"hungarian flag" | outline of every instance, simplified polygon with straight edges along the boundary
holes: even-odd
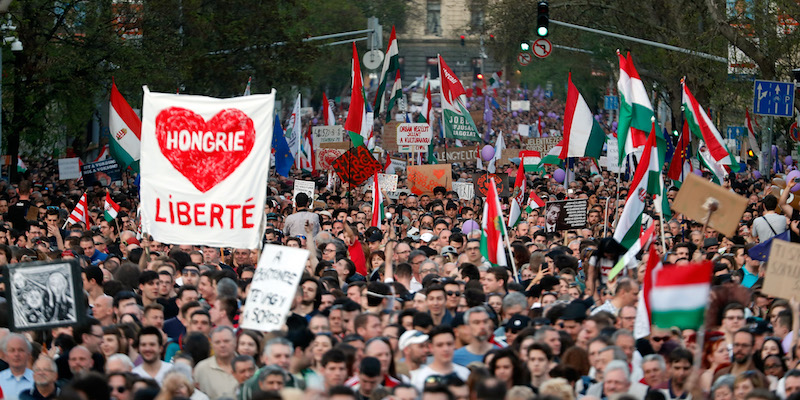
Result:
[[[491,88],[495,89],[499,87],[501,83],[502,73],[502,71],[498,71],[493,73],[491,77],[489,79],[489,84]]]
[[[325,93],[323,91],[323,103],[322,107],[323,115],[323,121],[324,125],[329,126],[335,125],[336,121],[335,116],[333,112],[332,107]]]
[[[365,141],[369,139],[369,135],[371,130],[367,122],[365,97],[363,89],[363,79],[361,74],[358,54],[355,43],[353,43],[352,75],[351,98],[347,117],[344,128],[349,134],[353,147],[363,146]]]
[[[381,227],[381,223],[385,218],[384,206],[384,202],[383,195],[379,183],[377,171],[373,177],[373,182],[374,182],[372,198],[373,210],[371,222],[371,226],[379,228]]]
[[[247,96],[251,95],[251,85],[252,77],[249,77],[248,80],[243,96]]]
[[[534,190],[532,190],[529,195],[528,202],[526,208],[526,212],[530,213],[533,209],[540,208],[545,206],[545,201],[538,196]]]
[[[90,225],[89,216],[87,204],[87,194],[88,193],[84,192],[62,228],[64,228],[69,224],[73,224],[83,222],[87,229]]]
[[[720,133],[711,120],[692,94],[685,82],[685,78],[681,80],[682,88],[682,105],[684,110],[684,114],[690,130],[695,136],[705,142],[710,159],[709,161],[720,165],[731,167],[734,171],[738,171],[739,167],[738,163],[731,163],[731,157]]]
[[[649,256],[644,275],[642,288],[639,293],[639,297],[637,307],[636,321],[634,327],[634,337],[638,339],[649,336],[650,332],[651,322],[650,296],[654,283],[655,274],[663,268],[662,262],[656,246],[650,246],[649,251]]]
[[[300,160],[300,168],[305,171],[311,172],[315,172],[315,155],[313,145],[313,137],[312,132],[311,125],[309,125],[301,143],[301,146],[299,154],[301,159]]]
[[[386,120],[390,120],[390,112],[395,103],[391,101],[386,109],[385,95],[390,81],[394,78],[394,84],[398,86],[400,81],[399,74],[399,51],[396,37],[395,28],[393,25],[390,37],[384,60],[377,92],[376,100],[374,104],[374,117],[376,120],[381,112],[386,112]],[[395,94],[393,89],[389,96],[394,99]],[[399,94],[402,96],[402,89]]]
[[[493,266],[507,266],[503,237],[506,233],[502,215],[502,211],[494,179],[495,178],[491,176],[482,220],[481,253]]]
[[[419,118],[419,122],[425,122],[431,125],[431,129],[433,129],[433,118],[434,118],[432,106],[432,99],[430,85],[428,81],[425,86],[424,98],[422,106],[422,110]]]
[[[452,70],[448,67],[443,58],[439,55],[438,57],[441,83],[442,115],[446,138],[476,141],[482,141],[479,131],[466,107],[466,95],[461,82]]]
[[[655,237],[655,224],[651,224],[649,228],[645,230],[639,238],[623,256],[619,258],[617,263],[608,273],[608,280],[610,281],[614,279],[627,265],[631,263],[642,249],[647,249]]]
[[[301,103],[301,95],[298,93],[294,106],[286,127],[285,134],[289,148],[295,160],[295,167],[300,169],[300,155],[301,137],[302,133],[301,128],[301,117],[300,113]]]
[[[726,169],[715,161],[709,150],[708,146],[701,140],[697,156],[700,162],[700,163],[704,168],[712,173],[712,181],[718,184],[721,184],[726,176],[728,175]]]
[[[692,173],[692,168],[688,155],[689,147],[691,140],[688,124],[684,120],[683,128],[668,171],[668,176],[679,189],[687,174]]]
[[[109,193],[107,192],[105,197],[104,210],[104,217],[106,221],[110,222],[114,220],[117,216],[121,207],[118,204],[114,202]]]
[[[647,197],[660,189],[660,185],[652,180],[653,174],[660,174],[661,169],[658,165],[658,157],[653,151],[656,147],[656,133],[654,123],[650,123],[653,127],[644,148],[640,161],[635,172],[634,178],[629,189],[628,196],[614,234],[613,238],[627,249],[631,248],[640,236],[642,214],[645,208]]]
[[[653,286],[649,293],[649,305],[652,323],[660,328],[667,329],[674,327],[681,329],[698,329],[704,324],[705,310],[709,301],[710,287],[713,270],[713,265],[711,260],[678,266],[668,266],[653,272]]]
[[[620,76],[618,82],[618,88],[620,99],[620,106],[617,136],[619,147],[619,164],[622,165],[626,156],[645,144],[646,140],[646,134],[651,127],[654,112],[645,88],[633,63],[630,53],[625,57],[617,50],[620,67]]]
[[[518,224],[521,219],[522,211],[526,189],[526,179],[524,165],[521,161],[517,173],[510,205],[508,227],[512,228]]]
[[[141,120],[120,93],[112,78],[112,85],[110,98],[109,119],[109,134],[110,138],[109,142],[112,155],[123,169],[130,167],[136,172],[139,173],[139,166],[141,142],[140,140],[141,132]]]
[[[390,97],[387,110],[386,111],[386,121],[391,120],[391,110],[401,101],[403,96],[401,78],[399,69],[397,70],[393,86],[390,93]]]
[[[536,151],[528,150],[522,150],[519,154],[521,164],[524,168],[525,172],[540,172],[540,164],[542,159],[540,152]]]
[[[748,143],[751,150],[755,153],[759,152],[759,148],[757,140],[752,124],[751,118],[748,110],[746,107],[746,126],[748,138]]]
[[[541,160],[539,168],[543,165],[548,165],[563,166],[563,160],[559,157],[562,151],[564,140],[562,139],[559,143],[552,148]]]
[[[569,73],[568,82],[568,89],[564,119],[564,145],[558,158],[565,159],[568,157],[588,157],[599,158],[601,155],[606,136],[599,124],[595,119],[585,100],[574,85],[571,79],[571,73]]]

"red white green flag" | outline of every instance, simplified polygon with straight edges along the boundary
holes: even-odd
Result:
[[[390,86],[389,82],[394,81],[396,86],[400,81],[399,74],[399,51],[396,37],[395,26],[392,27],[389,43],[386,51],[377,92],[376,100],[374,104],[374,119],[378,119],[380,112],[386,112],[386,120],[390,120],[391,111],[395,103],[391,99],[387,109],[385,95]],[[393,89],[389,98],[393,99],[396,94]]]
[[[752,124],[751,118],[748,109],[746,109],[746,125],[748,136],[748,142],[750,149],[754,151],[754,153],[759,153],[759,148],[757,140]]]
[[[615,230],[613,238],[627,249],[631,248],[640,237],[642,213],[644,212],[648,195],[659,193],[660,187],[657,181],[653,182],[653,174],[660,174],[661,169],[658,163],[656,140],[654,136],[658,135],[652,122],[652,130],[647,141],[628,193],[628,196],[618,223]]]
[[[512,228],[520,222],[526,189],[526,180],[524,163],[520,162],[514,186],[513,194],[512,195],[509,213],[508,227]]]
[[[503,237],[506,233],[499,198],[493,176],[491,177],[485,204],[482,221],[481,252],[484,257],[493,265],[498,266],[507,266]]]
[[[606,136],[599,124],[595,119],[588,105],[571,80],[571,73],[569,73],[568,82],[568,88],[564,120],[564,145],[558,158],[565,159],[568,157],[588,157],[599,158],[601,155]]]
[[[649,305],[652,323],[660,328],[667,329],[674,327],[681,329],[698,329],[704,324],[705,310],[708,305],[713,268],[711,260],[678,266],[668,266],[654,272],[654,280],[652,289],[649,293]]]
[[[461,82],[455,74],[447,65],[441,55],[438,56],[441,84],[442,106],[442,120],[446,138],[475,141],[482,141],[481,136],[471,116],[466,107],[466,93]]]
[[[379,183],[377,171],[373,177],[373,182],[374,182],[372,198],[373,210],[371,221],[371,226],[375,227],[380,228],[382,222],[385,218],[384,206],[384,202],[383,195]]]
[[[686,84],[685,78],[681,80],[682,88],[682,103],[685,116],[689,126],[690,131],[698,138],[704,141],[710,158],[709,162],[715,163],[721,166],[727,166],[731,168],[735,171],[738,171],[739,167],[738,163],[731,162],[731,157],[721,135],[703,108],[697,101]]]
[[[325,93],[323,91],[323,103],[322,107],[323,111],[323,124],[329,126],[335,125],[336,123],[335,116],[331,105]]]
[[[105,197],[104,208],[104,218],[109,222],[113,221],[117,216],[121,207],[111,198],[110,193],[107,192]]]
[[[390,97],[386,114],[386,119],[388,122],[391,118],[391,110],[402,100],[403,96],[401,78],[399,69],[398,71],[397,69],[395,78],[394,83],[390,92]]]
[[[630,53],[625,57],[617,50],[620,67],[620,76],[618,82],[618,88],[620,99],[620,105],[617,136],[619,147],[619,164],[622,165],[626,156],[645,144],[647,133],[650,129],[654,112],[646,90],[633,63]]]
[[[531,190],[526,208],[526,212],[530,213],[533,209],[540,208],[545,206],[545,201],[537,195],[535,190]]]
[[[560,157],[563,148],[564,140],[562,139],[559,143],[554,146],[541,160],[539,167],[541,170],[543,165],[563,166],[563,161]]]
[[[371,130],[367,120],[367,116],[365,98],[363,88],[363,80],[360,68],[360,64],[357,49],[354,41],[353,46],[351,99],[348,113],[344,128],[349,134],[353,147],[357,147],[365,144],[369,139]]]
[[[139,166],[141,142],[140,140],[141,132],[141,121],[139,117],[130,106],[118,90],[112,79],[112,85],[110,99],[109,117],[110,149],[113,157],[120,165],[124,169],[130,166],[135,172],[139,173]]]
[[[536,172],[540,171],[540,165],[542,158],[540,152],[531,150],[522,150],[519,154],[520,159],[526,173],[529,172]]]

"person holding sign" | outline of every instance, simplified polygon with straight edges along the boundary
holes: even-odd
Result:
[[[309,211],[307,207],[311,200],[306,193],[298,193],[295,198],[296,208],[294,213],[285,218],[283,232],[288,237],[304,236],[306,233],[306,226],[310,226],[312,231],[312,235],[315,236],[320,232],[320,218],[318,214]]]

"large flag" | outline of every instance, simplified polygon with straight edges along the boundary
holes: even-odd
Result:
[[[394,83],[390,92],[390,97],[387,109],[386,110],[386,121],[391,120],[391,110],[398,104],[402,101],[403,96],[401,78],[399,69],[398,71],[397,69],[395,78]]]
[[[466,95],[463,87],[460,81],[455,74],[447,65],[441,55],[438,55],[441,85],[442,105],[442,117],[445,130],[445,137],[464,140],[481,141],[479,131],[466,107]]]
[[[528,201],[526,207],[526,212],[530,213],[533,209],[540,208],[545,206],[546,202],[537,195],[535,190],[531,190]]]
[[[84,192],[62,228],[63,229],[69,224],[73,224],[83,222],[86,227],[90,227],[89,212],[87,204],[87,194],[88,193]]]
[[[746,125],[748,140],[748,144],[751,150],[755,153],[759,153],[759,148],[757,140],[752,124],[751,118],[748,109],[746,109],[746,122],[745,120]]]
[[[276,114],[274,118],[274,129],[271,146],[274,159],[276,172],[281,176],[288,177],[291,168],[294,163],[294,158],[291,152],[283,132],[278,115]]]
[[[433,112],[431,91],[429,81],[425,86],[424,97],[420,117],[420,122],[426,122],[430,125],[433,130],[433,121],[434,117]]]
[[[296,99],[285,131],[285,135],[290,150],[294,158],[296,168],[300,169],[300,151],[302,130],[301,129],[301,117],[300,113],[301,103],[301,96],[299,92]]]
[[[625,157],[646,143],[646,133],[650,130],[654,111],[643,83],[640,78],[629,53],[627,59],[617,50],[620,66],[620,75],[618,83],[618,89],[620,97],[620,106],[617,136],[619,145],[619,164],[623,165]]]
[[[323,113],[323,124],[327,126],[331,126],[336,124],[336,120],[330,103],[325,93],[323,91],[323,103],[322,107]]]
[[[685,116],[689,126],[690,131],[698,138],[704,141],[711,159],[715,163],[724,166],[734,167],[731,162],[731,157],[725,145],[723,138],[705,111],[699,104],[685,83],[685,78],[681,80],[682,88],[682,103]],[[738,169],[738,164],[737,162],[735,168]]]
[[[390,112],[395,103],[391,101],[386,109],[385,94],[390,82],[393,78],[395,85],[399,85],[400,81],[399,74],[399,51],[396,38],[395,27],[393,26],[384,60],[377,92],[377,96],[374,105],[374,116],[376,120],[381,112],[386,112],[386,120],[390,120]],[[390,95],[393,99],[395,94],[393,89]],[[402,89],[399,94],[402,96]]]
[[[372,197],[373,211],[371,221],[371,226],[375,227],[380,228],[382,222],[385,218],[383,193],[382,194],[378,178],[378,174],[379,173],[375,172],[373,179],[374,184]]]
[[[650,300],[650,296],[654,283],[655,274],[663,267],[661,259],[656,246],[650,246],[648,262],[646,266],[645,273],[643,279],[643,284],[639,294],[639,300],[637,306],[637,310],[636,319],[634,327],[634,337],[638,339],[646,337],[650,334],[651,321]]]
[[[120,207],[111,197],[109,192],[107,192],[105,197],[104,208],[104,217],[106,221],[110,222],[114,220],[117,216],[119,212]]]
[[[526,180],[524,164],[520,162],[514,186],[509,213],[508,227],[512,228],[518,224],[521,218],[526,188]]]
[[[491,177],[482,219],[481,254],[494,266],[507,266],[503,237],[506,233],[499,199],[494,178],[495,177]]]
[[[524,167],[525,172],[540,172],[541,162],[542,158],[540,152],[536,151],[528,150],[522,150],[519,155],[520,159],[520,162]]]
[[[653,128],[647,141],[628,193],[628,196],[618,223],[615,230],[613,238],[627,249],[630,249],[640,236],[642,214],[645,208],[647,196],[661,187],[650,177],[655,173],[660,174],[661,168],[657,166],[658,156],[652,152],[656,147],[656,134],[653,123]]]
[[[563,160],[559,157],[561,153],[564,143],[563,138],[559,143],[554,146],[541,160],[540,164],[537,169],[543,169],[542,166],[544,165],[548,165],[563,166]]]
[[[350,104],[348,113],[344,128],[350,136],[353,147],[357,147],[362,145],[369,140],[369,134],[371,130],[367,122],[365,97],[363,89],[363,82],[357,50],[354,41],[353,45],[352,74],[352,90]]]
[[[315,155],[314,151],[311,125],[309,125],[301,143],[301,146],[299,154],[300,158],[300,168],[304,171],[312,172],[312,173],[316,171],[315,166]]]
[[[489,83],[491,88],[495,89],[499,87],[501,83],[502,74],[502,70],[500,71],[494,72],[490,78],[489,79]]]
[[[649,306],[653,324],[663,329],[670,329],[675,326],[681,329],[698,329],[704,324],[705,311],[709,298],[713,268],[711,260],[702,262],[662,268],[654,273],[654,283],[649,295]]]
[[[565,159],[568,157],[588,157],[599,158],[601,155],[606,136],[599,124],[595,119],[587,103],[572,82],[571,77],[571,73],[569,73],[568,82],[568,88],[564,120],[564,145],[558,158]]]
[[[668,172],[668,176],[676,187],[680,188],[683,181],[689,173],[692,173],[692,167],[688,157],[689,146],[691,139],[688,124],[684,122],[681,134],[676,148],[672,158]]]
[[[110,98],[109,118],[110,148],[112,155],[120,166],[124,169],[130,167],[136,172],[139,173],[139,167],[141,143],[141,120],[123,97],[112,80],[112,86]]]
[[[647,249],[652,241],[655,237],[655,224],[651,224],[642,234],[637,241],[635,241],[629,250],[621,257],[619,259],[617,263],[608,273],[608,280],[610,281],[614,279],[627,265],[631,263],[642,249]]]

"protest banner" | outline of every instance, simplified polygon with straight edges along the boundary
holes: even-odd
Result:
[[[708,225],[726,236],[731,237],[735,234],[742,215],[747,207],[748,199],[720,186],[693,174],[688,174],[673,202],[672,209],[683,214],[688,219],[692,219],[704,224],[708,216],[707,200],[713,199],[718,202],[718,208],[711,216]]]
[[[565,230],[580,229],[586,227],[587,219],[588,199],[576,199],[574,200],[567,200],[547,202],[545,206],[545,231],[548,233]]]
[[[384,150],[389,151],[398,151],[397,140],[397,129],[401,122],[395,121],[388,121],[384,126],[382,135],[381,146]]]
[[[412,193],[419,195],[425,194],[432,195],[434,187],[441,186],[447,190],[451,190],[452,176],[452,168],[451,164],[437,164],[433,165],[422,165],[408,166],[408,172],[407,183]]]
[[[609,134],[606,141],[607,145],[607,160],[605,165],[600,165],[606,167],[608,171],[615,173],[621,172],[621,167],[619,164],[619,154],[618,141],[614,136]]]
[[[547,154],[552,147],[558,144],[563,138],[559,136],[555,137],[551,137],[537,138],[531,138],[527,139],[526,143],[525,150],[529,150],[538,151],[542,154]]]
[[[81,176],[80,159],[76,157],[74,158],[70,158],[58,159],[59,180],[79,179]]]
[[[240,328],[256,330],[266,332],[280,330],[284,325],[307,261],[309,252],[303,249],[267,244],[263,249],[256,269],[252,279],[249,293],[241,315]]]
[[[328,143],[339,143],[344,141],[344,129],[342,125],[331,125],[329,126],[316,126],[312,127],[313,141],[315,145],[320,145]]]
[[[425,151],[432,140],[432,132],[429,124],[425,123],[401,123],[397,129],[397,134],[396,138],[399,152],[403,153]]]
[[[796,261],[800,259],[800,244],[790,242],[782,240],[773,239],[771,243],[771,249],[769,255],[763,286],[761,292],[767,295],[786,299],[790,299],[800,291],[800,264]]]
[[[393,169],[396,171],[405,171],[407,166],[407,162],[405,161],[400,160],[392,158],[391,161],[389,168]]]
[[[392,192],[397,191],[398,181],[398,175],[394,174],[387,174],[379,173],[377,174],[379,185],[382,191],[388,192]],[[364,186],[364,190],[373,190],[374,184],[373,180],[368,180]]]
[[[308,196],[309,200],[313,202],[314,198],[315,190],[315,182],[311,181],[301,180],[298,179],[294,181],[293,194],[293,204],[294,202],[294,198],[300,193],[304,193]]]
[[[418,104],[422,104],[424,100],[424,94],[420,92],[412,92],[411,95],[411,103]]]
[[[531,126],[527,124],[518,124],[518,128],[517,130],[520,136],[525,137],[529,137],[530,135],[530,130]]]
[[[145,89],[143,107],[141,142],[141,210],[143,230],[160,242],[252,249],[260,247],[265,217],[263,213],[271,154],[275,93],[219,99],[202,96],[155,93]]]
[[[513,186],[513,182],[510,186],[509,183],[508,174],[504,173],[485,173],[475,172],[473,175],[474,195],[481,197],[486,197],[488,192],[490,182],[490,178],[494,178],[495,183],[498,195],[507,197],[511,195],[511,189]]]
[[[339,149],[323,148],[315,150],[316,154],[315,158],[316,162],[316,166],[317,170],[331,170],[334,161],[347,151],[344,149]]]
[[[446,149],[443,147],[439,147],[435,149],[434,154],[438,162],[455,163],[476,162],[478,151],[478,146],[467,146],[465,147],[450,147]]]
[[[530,101],[526,100],[512,100],[510,106],[511,107],[511,111],[530,111]]]
[[[388,199],[397,200],[401,194],[409,195],[411,193],[409,189],[399,189],[395,191],[390,191],[386,193]]]
[[[475,195],[474,188],[474,184],[467,182],[452,182],[452,190],[456,192],[460,200],[472,200]]]
[[[350,149],[332,163],[333,170],[337,172],[342,181],[354,186],[360,185],[368,179],[372,178],[373,174],[383,170],[383,165],[376,160],[365,146],[358,146]]]
[[[121,172],[117,163],[113,158],[93,163],[85,164],[81,167],[81,172],[84,178],[84,183],[88,188],[98,183],[105,187],[110,186],[112,182],[119,181],[121,180]]]

